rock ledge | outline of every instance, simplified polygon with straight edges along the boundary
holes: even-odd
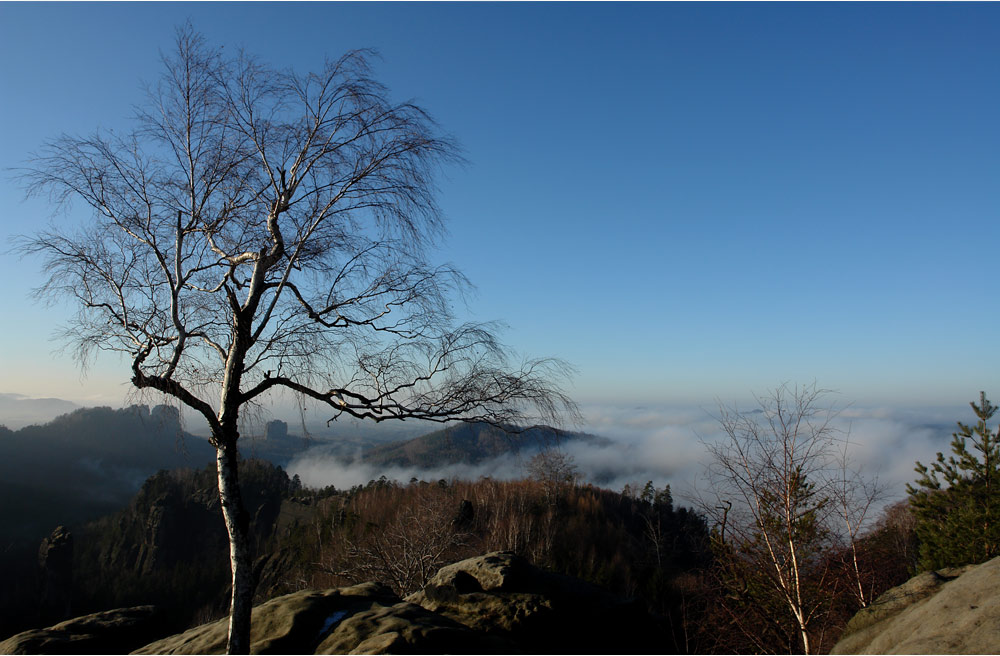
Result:
[[[831,650],[831,654],[959,654],[1000,652],[1000,557],[982,564],[925,572],[886,592],[869,607],[857,613],[848,624],[839,642]]]

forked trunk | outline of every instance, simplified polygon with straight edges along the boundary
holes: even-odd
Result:
[[[234,439],[231,444],[220,444],[217,451],[218,486],[224,519],[229,537],[232,579],[232,590],[227,653],[232,654],[249,654],[250,643],[251,612],[254,587],[248,532],[249,528],[248,516],[241,497],[238,479],[238,462],[237,451]]]

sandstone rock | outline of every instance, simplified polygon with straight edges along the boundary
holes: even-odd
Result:
[[[267,423],[265,429],[265,435],[264,439],[271,442],[278,441],[284,441],[288,439],[288,425],[286,422],[278,420],[272,420]]]
[[[618,600],[600,588],[572,578],[544,572],[511,553],[497,552],[444,567],[424,590],[403,601],[382,584],[370,583],[324,591],[301,591],[273,599],[253,608],[250,651],[255,654],[410,653],[629,653],[660,652],[658,627],[642,605]],[[79,618],[44,631],[23,633],[2,644],[9,653],[105,652],[118,654],[133,648],[138,654],[222,654],[226,646],[229,619],[218,620],[154,642],[156,627],[145,626],[137,634],[138,620],[124,627],[113,641],[100,642],[114,627],[109,621],[99,625],[108,631],[93,631],[88,618]],[[126,609],[98,615],[128,617],[141,609]]]
[[[386,586],[370,583],[357,586],[323,591],[302,591],[273,599],[253,608],[252,616],[251,652],[260,654],[275,653],[312,653],[330,629],[326,621],[340,613],[351,614],[377,606],[391,605],[400,601]],[[228,630],[228,618],[191,629],[179,635],[171,636],[145,646],[133,653],[156,654],[225,654]]]
[[[511,651],[510,645],[479,636],[464,626],[399,599],[386,586],[376,583],[322,591],[302,591],[271,600],[253,609],[250,652],[255,654],[432,653],[506,653]],[[229,620],[224,619],[148,644],[132,653],[141,654],[225,654]]]
[[[158,630],[159,618],[154,606],[140,606],[131,608],[112,610],[75,618],[44,629],[30,630],[11,637],[0,643],[0,654],[113,654],[126,653],[148,642],[150,638],[163,634]]]
[[[837,654],[873,654],[936,653],[951,654],[1000,652],[1000,557],[982,564],[922,573],[904,584],[888,591],[877,599],[870,607],[859,612],[848,624],[843,635],[830,653]]]
[[[658,626],[641,603],[619,600],[600,588],[580,580],[543,571],[510,552],[496,552],[443,567],[422,590],[407,597],[408,601],[445,616],[485,635],[512,641],[528,652],[643,653],[663,651],[657,642]]]
[[[491,591],[512,591],[525,589],[531,585],[530,578],[537,578],[539,571],[523,559],[510,552],[493,552],[483,556],[467,559],[441,568],[430,580],[427,587],[434,589],[438,588],[453,589],[460,593]]]
[[[513,646],[503,641],[478,634],[458,623],[413,604],[402,602],[389,607],[374,607],[342,619],[316,649],[316,654],[363,654],[448,653],[513,653]]]

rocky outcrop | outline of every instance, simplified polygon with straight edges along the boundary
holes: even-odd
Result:
[[[485,635],[510,641],[529,653],[658,653],[662,651],[659,627],[641,602],[620,600],[602,589],[581,580],[544,571],[511,552],[496,552],[443,567],[422,590],[410,596],[406,600],[454,620]]]
[[[640,604],[620,601],[601,589],[579,580],[546,572],[509,552],[496,552],[447,566],[437,573],[423,591],[401,600],[384,584],[370,583],[322,591],[302,591],[279,597],[254,607],[250,651],[257,654],[281,653],[286,654],[466,653],[489,654],[539,653],[657,653],[663,651],[657,624]],[[0,653],[26,653],[95,652],[118,653],[131,649],[140,654],[224,654],[228,628],[227,618],[152,642],[137,640],[135,634],[152,607],[97,614],[45,629],[20,634],[0,644]],[[120,641],[110,642],[114,618],[134,618],[132,624],[122,623]]]
[[[112,610],[72,619],[45,629],[31,630],[18,634],[0,642],[0,654],[116,654],[127,653],[148,642],[150,638],[160,633],[158,613],[152,605]]]
[[[513,645],[504,641],[477,633],[456,622],[411,603],[401,602],[389,607],[373,606],[371,609],[353,614],[342,620],[319,645],[315,654],[450,653],[503,654],[517,652]]]
[[[509,647],[479,635],[464,626],[399,599],[385,586],[374,583],[323,591],[302,591],[271,600],[253,609],[251,654],[434,653],[502,653],[510,651]],[[223,619],[147,645],[133,653],[148,654],[225,654],[228,620]]]
[[[885,592],[869,607],[857,613],[848,624],[841,638],[830,653],[837,654],[901,654],[939,653],[946,654],[997,653],[1000,649],[1000,557],[982,564],[921,573],[904,584]]]
[[[162,471],[148,479],[129,507],[118,519],[119,530],[102,555],[102,564],[107,568],[147,576],[156,571],[172,568],[182,564],[228,552],[228,540],[224,525],[220,520],[219,504],[211,489],[191,489],[187,481],[176,478],[171,472]]]

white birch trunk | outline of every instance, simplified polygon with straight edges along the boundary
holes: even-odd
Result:
[[[232,590],[227,654],[249,654],[252,599],[254,590],[248,533],[249,525],[248,516],[241,498],[238,480],[238,458],[235,446],[220,445],[217,450],[218,485],[223,515],[229,537],[232,579]]]

